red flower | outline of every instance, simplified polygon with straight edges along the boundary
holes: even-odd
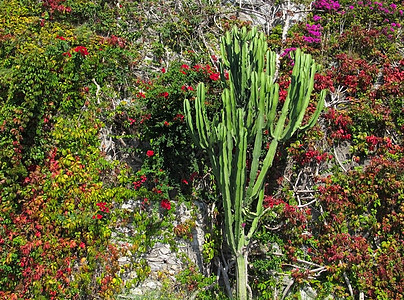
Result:
[[[184,115],[180,114],[177,114],[173,119],[174,121],[178,120],[183,121],[184,119]]]
[[[209,78],[214,81],[218,80],[220,78],[220,74],[218,73],[215,73],[211,74]]]
[[[83,57],[84,56],[85,56],[89,54],[87,48],[83,46],[78,46],[72,50],[74,50],[74,51],[78,53],[79,51]]]
[[[165,209],[170,210],[171,208],[171,203],[168,201],[170,200],[164,199],[161,201],[161,207]]]
[[[97,217],[96,215],[97,219],[101,219],[102,217],[102,215],[98,214],[97,213]]]
[[[81,242],[79,246],[80,248],[85,249],[85,245],[84,242]]]
[[[166,69],[163,67],[161,70],[162,73],[166,73]]]
[[[165,121],[164,124],[164,126],[169,126],[170,125],[169,122]]]
[[[154,151],[152,150],[148,150],[146,153],[147,156],[150,157],[154,155]]]
[[[167,99],[169,95],[169,93],[168,92],[164,92],[159,95]]]
[[[182,179],[182,183],[186,184],[187,186],[189,184],[187,180],[186,179]]]
[[[67,40],[62,36],[58,36],[57,34],[56,38],[62,40]]]
[[[70,56],[72,56],[70,52],[65,52],[61,55],[66,56],[72,57]]]

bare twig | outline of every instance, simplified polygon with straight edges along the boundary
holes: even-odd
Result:
[[[344,270],[343,275],[344,279],[348,287],[351,297],[354,299],[354,295],[352,287],[350,283],[350,281],[345,271]]]
[[[285,299],[285,298],[287,295],[290,289],[294,283],[295,282],[293,279],[289,281],[289,283],[284,290],[281,300]]]
[[[264,225],[265,228],[269,230],[273,231],[277,230],[281,228],[283,224],[281,224],[275,227],[269,227],[268,225]]]
[[[305,204],[302,204],[298,205],[298,208],[303,208],[312,204],[318,201],[316,200],[318,199],[315,199]]]
[[[92,80],[94,84],[95,84],[97,88],[96,92],[97,104],[100,104],[100,100],[99,96],[101,88],[99,84],[96,82],[95,78],[92,79]]]
[[[336,149],[334,146],[334,155],[336,159],[337,162],[344,172],[348,172],[347,171],[339,159],[336,151]]]

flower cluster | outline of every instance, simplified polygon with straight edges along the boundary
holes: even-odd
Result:
[[[350,140],[352,136],[349,132],[349,127],[352,123],[352,119],[348,116],[342,113],[343,112],[338,112],[334,109],[332,108],[328,110],[328,111],[324,116],[326,120],[328,120],[331,126],[332,132],[330,137],[333,139],[340,140]]]
[[[177,121],[180,120],[178,121],[183,122],[185,117],[185,116],[181,114],[177,114],[173,119],[173,121]]]
[[[314,8],[321,10],[331,11],[335,11],[339,10],[341,6],[340,5],[338,1],[328,0],[317,0],[312,3]]]
[[[211,80],[215,81],[220,79],[220,73],[212,73],[209,77]]]
[[[169,200],[165,199],[163,199],[160,204],[161,208],[168,210],[172,209],[171,208],[171,204]]]
[[[56,11],[60,13],[69,13],[72,11],[71,8],[60,4],[60,2],[62,2],[65,0],[42,0],[42,3],[45,8],[49,8],[50,9],[50,13],[52,14]]]
[[[311,147],[307,150],[303,147],[303,144],[298,143],[296,144],[292,144],[288,151],[292,157],[294,161],[303,166],[304,165],[314,162],[318,163],[332,159],[333,156],[327,153],[328,152],[323,152],[316,150]]]
[[[135,190],[139,189],[142,185],[147,179],[148,178],[144,175],[141,175],[140,180],[136,181],[133,182],[133,183]]]
[[[294,51],[297,49],[294,47],[290,47],[292,48],[288,48],[284,49],[284,50],[280,55],[280,57],[284,57],[286,56],[290,57],[290,52]]]
[[[195,90],[191,87],[193,86],[188,86],[182,85],[181,90],[184,91],[193,91]]]
[[[98,206],[100,211],[102,212],[109,213],[109,209],[106,205],[106,202],[100,202],[95,205]]]
[[[107,44],[113,46],[117,46],[122,49],[125,48],[126,44],[126,40],[122,38],[118,37],[114,35],[111,35],[111,37],[105,38],[104,37],[101,41],[102,44]]]
[[[100,213],[95,214],[95,215],[92,216],[92,219],[102,219],[103,217],[103,215],[101,213],[109,213],[110,211],[108,207],[105,205],[107,205],[106,202],[100,202],[95,205],[99,208]]]
[[[305,42],[310,43],[320,43],[321,41],[321,32],[323,29],[323,28],[320,24],[316,24],[310,25],[312,24],[306,24],[306,30],[309,35],[310,36],[304,36],[303,39]]]
[[[84,57],[88,55],[89,54],[87,48],[83,46],[78,46],[72,50],[75,51],[73,52],[79,53]]]
[[[158,96],[164,97],[166,100],[169,96],[169,93],[165,91],[165,92],[160,93],[160,95]]]

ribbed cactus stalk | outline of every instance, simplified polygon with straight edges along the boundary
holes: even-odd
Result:
[[[207,152],[221,197],[223,204],[225,221],[224,223],[226,240],[236,260],[237,278],[237,299],[247,299],[247,266],[248,246],[263,214],[264,182],[267,172],[271,166],[279,143],[287,140],[298,130],[304,130],[314,125],[322,109],[326,92],[320,92],[316,111],[306,125],[302,126],[302,121],[312,93],[317,66],[309,54],[303,54],[298,48],[294,55],[294,66],[286,99],[281,110],[278,112],[279,86],[274,79],[276,54],[269,50],[263,33],[258,33],[254,27],[251,31],[234,28],[221,39],[221,77],[227,86],[222,93],[223,108],[219,117],[208,120],[205,105],[205,87],[203,83],[199,83],[193,113],[189,100],[184,100],[184,109],[187,123],[196,144]],[[263,133],[266,129],[272,137],[268,150],[265,146],[267,142],[263,140]],[[225,82],[224,69],[229,72],[229,80]],[[247,169],[247,158],[252,163]]]

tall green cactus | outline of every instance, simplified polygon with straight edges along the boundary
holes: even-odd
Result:
[[[183,101],[186,120],[195,143],[207,152],[222,200],[224,209],[226,241],[236,259],[237,279],[237,299],[247,299],[247,266],[248,246],[263,214],[264,180],[267,173],[272,164],[278,144],[287,140],[298,130],[304,130],[314,125],[323,107],[326,90],[320,93],[316,111],[305,127],[301,124],[313,90],[315,73],[318,67],[311,57],[297,49],[294,55],[294,65],[287,97],[280,112],[278,111],[279,85],[275,82],[276,54],[269,50],[263,33],[257,33],[256,27],[249,31],[245,27],[240,30],[235,27],[221,39],[221,78],[227,85],[222,94],[223,109],[220,116],[208,121],[205,105],[205,88],[203,83],[198,84],[194,115],[191,110],[191,106],[188,100]],[[264,156],[261,152],[266,149],[263,134],[264,129],[271,133],[272,140]],[[224,69],[229,71],[229,81],[224,80]],[[251,162],[250,170],[246,166],[248,157]]]

